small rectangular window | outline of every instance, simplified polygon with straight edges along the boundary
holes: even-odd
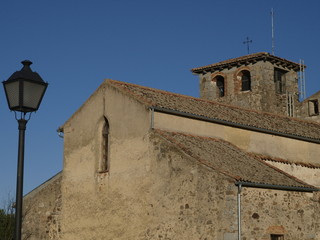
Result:
[[[280,234],[271,234],[271,240],[284,240],[284,235]]]
[[[308,106],[309,116],[314,116],[319,115],[319,103],[317,99],[313,99],[315,100],[309,100],[308,102]]]
[[[274,71],[274,80],[276,93],[281,94],[285,93],[286,89],[286,81],[285,77],[286,71],[285,71],[281,69],[275,68]]]

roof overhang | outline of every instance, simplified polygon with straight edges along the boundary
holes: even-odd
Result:
[[[279,190],[288,191],[307,192],[311,192],[320,191],[320,189],[310,186],[311,187],[303,186],[286,186],[270,184],[260,183],[247,182],[243,181],[239,181],[234,184],[237,186],[245,187],[258,188],[268,189]]]
[[[254,64],[260,61],[269,62],[278,66],[292,70],[296,71],[296,72],[300,71],[301,66],[297,63],[275,56],[265,52],[259,52],[261,53],[256,53],[244,56],[223,61],[213,64],[201,67],[191,69],[191,72],[196,74],[200,74],[204,73],[209,72],[221,71],[225,69],[230,69],[233,67],[239,67],[245,65]],[[305,64],[301,67],[306,68]]]

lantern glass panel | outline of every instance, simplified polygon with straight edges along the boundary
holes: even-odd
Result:
[[[10,110],[11,109],[18,107],[19,107],[19,81],[15,81],[13,82],[8,82],[4,84],[5,90],[6,93],[9,106]]]
[[[46,87],[46,85],[42,84],[40,84],[37,82],[24,81],[23,98],[23,107],[27,109],[30,109],[37,110],[39,106]]]

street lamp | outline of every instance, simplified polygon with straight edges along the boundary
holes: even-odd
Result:
[[[16,199],[15,229],[15,240],[21,240],[22,216],[23,181],[24,163],[24,146],[26,125],[31,115],[31,113],[37,111],[49,83],[44,82],[38,73],[32,71],[30,66],[33,62],[26,60],[21,62],[23,64],[23,68],[19,71],[17,71],[11,75],[9,79],[3,82],[5,92],[8,104],[10,110],[15,112],[15,117],[18,122],[19,135],[17,176]],[[18,111],[20,115],[16,116]]]

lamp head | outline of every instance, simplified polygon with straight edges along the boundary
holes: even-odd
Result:
[[[37,111],[39,107],[47,87],[48,83],[44,82],[38,73],[32,71],[30,67],[32,62],[28,60],[25,60],[21,62],[23,66],[21,70],[14,73],[10,76],[8,80],[4,81],[3,80],[3,84],[8,104],[10,110],[24,113]]]

